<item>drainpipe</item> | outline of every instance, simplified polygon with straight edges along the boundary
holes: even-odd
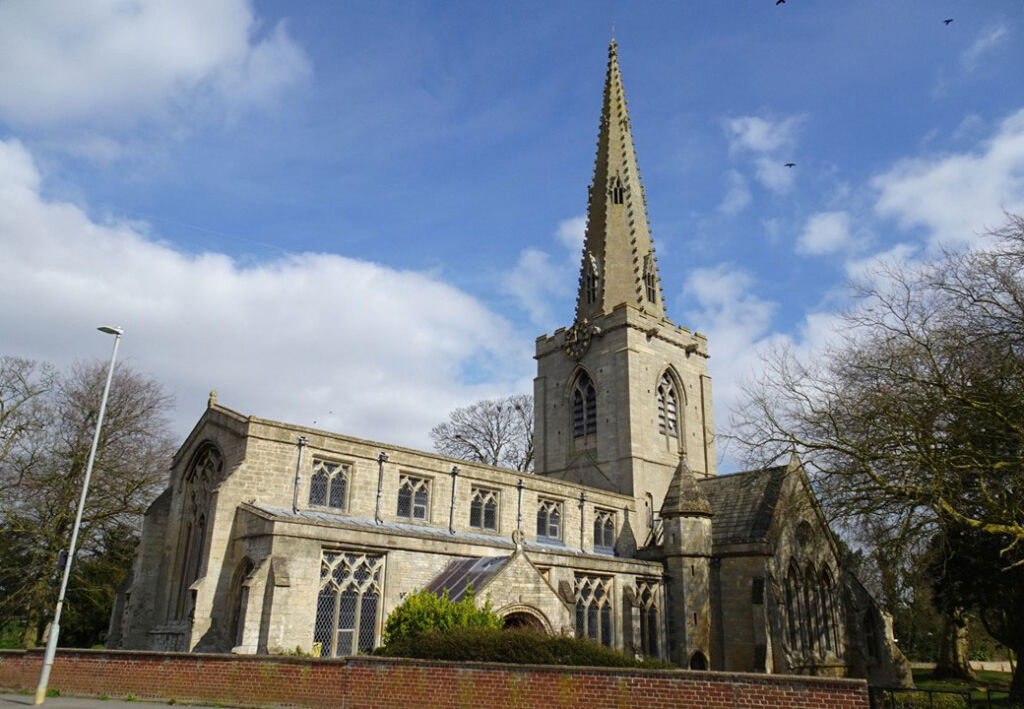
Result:
[[[387,454],[381,451],[378,456],[378,461],[379,467],[376,499],[375,520],[377,524],[381,524],[383,521],[380,510],[382,493],[384,465],[389,459]]]
[[[525,485],[524,481],[521,477],[517,482],[518,492],[518,500],[517,523],[517,530],[521,531],[522,525],[522,513],[523,491]]]
[[[452,466],[451,472],[452,482],[449,528],[450,534],[455,534],[454,522],[456,487],[457,477],[460,471],[457,466]]]
[[[303,436],[299,436],[296,440],[298,451],[295,476],[293,490],[293,514],[298,512],[298,499],[303,457],[303,449],[308,443],[308,439]]]
[[[580,551],[585,553],[584,545],[585,533],[584,510],[586,499],[585,492],[581,491],[579,498],[580,522]]]

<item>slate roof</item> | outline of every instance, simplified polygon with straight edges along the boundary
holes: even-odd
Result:
[[[460,601],[463,597],[471,584],[475,591],[482,589],[503,568],[511,557],[467,557],[453,560],[426,586],[426,590],[430,591],[440,596],[444,590],[448,589],[450,601]]]
[[[698,487],[712,506],[712,538],[714,544],[747,543],[762,542],[767,535],[787,470],[786,465],[770,468],[705,478],[698,481]]]

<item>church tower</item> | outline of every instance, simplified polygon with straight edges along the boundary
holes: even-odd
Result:
[[[586,232],[579,277],[575,320],[571,326],[540,337],[536,342],[535,417],[536,473],[635,496],[639,519],[635,521],[637,542],[645,546],[680,460],[699,478],[715,474],[710,381],[706,370],[707,342],[704,336],[673,324],[666,315],[661,284],[636,157],[615,40],[610,42],[596,158],[588,200]]]

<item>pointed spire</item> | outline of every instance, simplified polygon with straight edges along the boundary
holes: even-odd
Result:
[[[576,310],[576,322],[609,312],[621,303],[628,303],[658,317],[665,317],[659,276],[647,216],[646,203],[637,163],[618,58],[615,38],[610,41],[599,136],[593,179],[589,192],[587,223]]]
[[[663,519],[684,516],[711,516],[712,510],[709,502],[697,486],[695,476],[681,456],[679,463],[670,482],[660,513]]]

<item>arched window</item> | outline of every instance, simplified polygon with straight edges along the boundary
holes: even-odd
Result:
[[[190,587],[202,574],[208,514],[213,490],[219,481],[223,468],[223,459],[219,451],[212,445],[207,445],[196,453],[183,478],[183,515],[180,574],[174,617],[180,619],[188,617],[192,612]]]
[[[809,566],[806,571],[803,587],[804,619],[806,625],[805,638],[806,653],[810,654],[821,647],[816,648],[816,644],[819,639],[819,633],[817,611],[819,605],[817,597],[818,583],[813,568]]]
[[[584,258],[583,281],[583,289],[586,302],[589,306],[597,301],[597,291],[598,271],[595,259],[589,254],[585,254]]]
[[[637,597],[640,607],[640,619],[641,651],[646,655],[652,657],[659,657],[659,634],[660,622],[659,617],[658,594],[661,585],[656,580],[637,580]]]
[[[316,617],[314,628],[314,656],[333,657],[369,652],[376,646],[381,610],[380,598],[383,585],[384,557],[378,555],[327,551],[323,551],[320,574],[320,590],[317,598]]]
[[[339,510],[345,510],[347,502],[347,491],[349,483],[349,470],[348,466],[337,463],[314,459],[312,464],[313,474],[311,478],[309,500],[310,505],[325,506]]]
[[[624,186],[620,177],[617,175],[611,180],[609,192],[613,204],[620,205],[624,203]]]
[[[645,286],[645,292],[647,301],[653,304],[657,302],[657,285],[655,271],[655,267],[653,255],[649,254],[644,258],[644,268],[643,279]]]
[[[573,434],[576,439],[596,432],[596,390],[590,378],[586,372],[580,372],[573,387],[572,398]]]
[[[801,650],[800,643],[799,595],[798,577],[795,569],[791,566],[787,574],[785,591],[788,638],[790,648],[794,650]]]
[[[659,432],[664,435],[671,436],[678,436],[678,402],[679,398],[673,380],[667,372],[662,375],[657,388],[658,420]]]
[[[611,578],[585,575],[576,575],[575,582],[576,637],[596,640],[609,647],[613,645]]]
[[[698,650],[692,656],[690,660],[689,666],[691,670],[698,670],[702,671],[707,670],[708,665],[706,656],[702,652]]]
[[[249,588],[246,582],[255,567],[251,559],[245,557],[239,565],[233,577],[231,597],[233,602],[233,613],[229,635],[233,646],[243,645],[246,613],[249,596]]]
[[[831,577],[827,568],[823,568],[820,579],[819,598],[820,627],[822,639],[821,646],[824,653],[825,650],[832,651],[838,648],[834,640],[834,622],[832,612],[832,586]]]

